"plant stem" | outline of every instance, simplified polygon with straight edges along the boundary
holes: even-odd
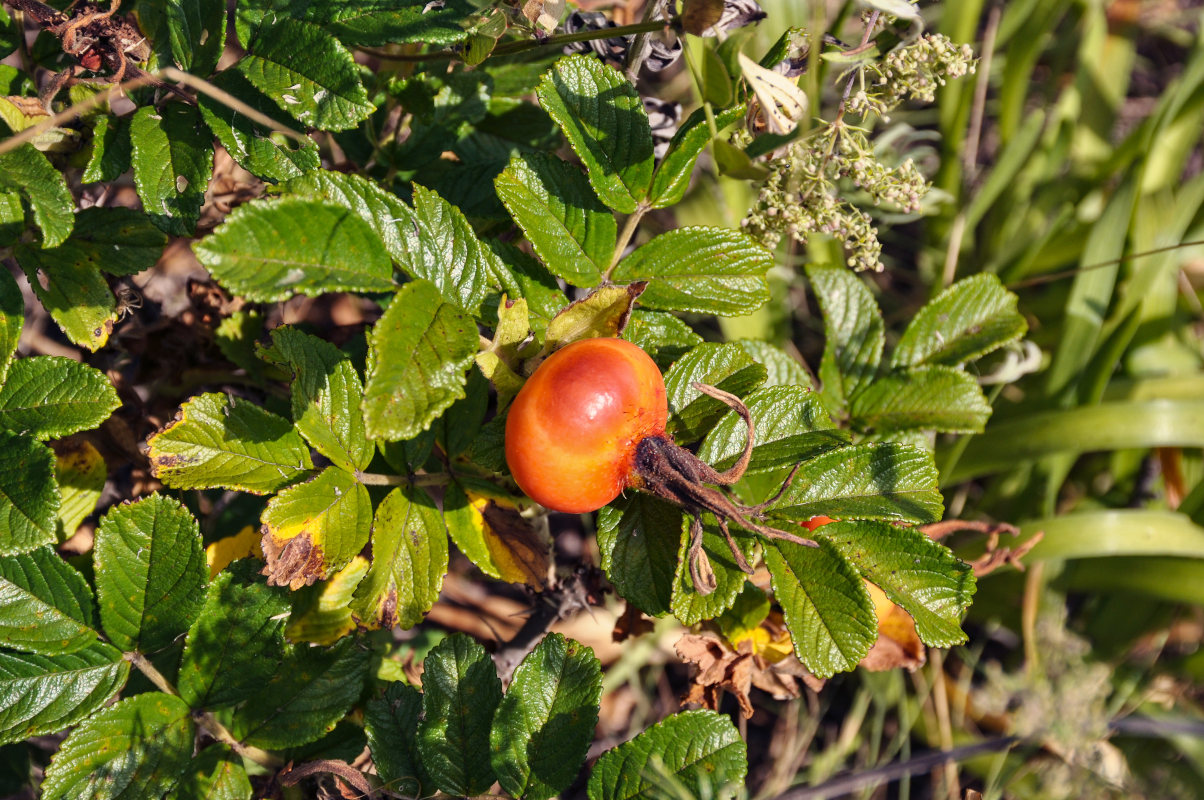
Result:
[[[192,716],[197,725],[213,738],[226,744],[239,754],[265,767],[278,767],[283,765],[283,760],[259,748],[241,743],[209,711],[195,710]],[[179,697],[178,691],[157,669],[144,655],[136,651],[123,653],[124,659],[146,676],[159,690],[172,696]]]
[[[570,43],[645,33],[661,30],[669,26],[667,21],[648,21],[598,30],[580,31],[569,34],[558,34],[541,40],[533,39],[511,42],[498,46],[492,51],[491,56],[511,55],[539,48],[558,46]],[[407,62],[428,62],[450,60],[460,55],[460,50],[445,50],[422,54],[394,54],[372,49],[360,48],[361,50],[383,60]]]
[[[369,473],[356,471],[355,476],[358,481],[367,486],[397,486],[404,485],[427,486],[440,486],[448,484],[452,477],[446,473],[416,475],[412,477],[405,475],[394,475],[378,473]]]
[[[650,207],[641,201],[632,213],[628,216],[620,233],[610,262],[603,277],[603,284],[610,283],[611,274],[622,258],[623,253],[633,237],[643,216],[647,213]]]

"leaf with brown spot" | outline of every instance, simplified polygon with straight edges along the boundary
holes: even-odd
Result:
[[[371,628],[400,626],[407,629],[417,624],[436,601],[448,566],[449,548],[443,519],[430,496],[417,487],[406,485],[394,489],[378,506],[372,526],[372,565],[357,588],[351,604],[351,611],[360,624]]]
[[[351,612],[350,605],[355,589],[368,571],[369,563],[365,557],[356,555],[347,566],[333,574],[328,580],[302,589],[293,595],[293,610],[285,630],[286,638],[294,642],[307,642],[319,645],[330,645],[356,630],[357,626]]]
[[[267,563],[264,571],[270,585],[287,585],[294,590],[324,578],[350,561],[367,543],[371,520],[371,501],[366,488],[349,473],[337,467],[330,467],[310,482],[288,488],[271,500],[262,515],[263,527],[262,547]]]
[[[764,635],[744,638],[735,646],[717,633],[685,634],[674,647],[682,660],[695,664],[698,668],[682,704],[697,704],[716,711],[725,691],[735,696],[746,719],[753,714],[750,692],[753,687],[766,691],[776,699],[794,698],[800,695],[799,679],[815,692],[822,688],[823,682],[807,671],[789,651],[791,647],[788,633],[779,619],[758,628]],[[786,655],[782,654],[780,643],[785,638]]]
[[[85,518],[92,514],[101,495],[107,476],[107,468],[101,455],[93,445],[85,440],[72,438],[58,441],[52,445],[56,458],[55,470],[61,493],[61,502],[57,514],[58,525],[57,536],[60,543],[73,536]]]
[[[474,564],[489,576],[511,583],[523,583],[539,590],[546,588],[550,563],[551,543],[546,531],[537,529],[519,514],[512,499],[478,482],[470,482],[467,487],[458,482],[449,486],[444,498],[444,512],[448,529],[457,546]]]

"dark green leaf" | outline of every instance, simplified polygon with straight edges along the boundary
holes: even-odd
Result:
[[[11,273],[6,269],[0,271],[0,386],[4,381],[19,341],[24,319],[24,303],[20,289]]]
[[[252,121],[243,114],[202,92],[197,99],[202,117],[222,145],[238,164],[256,176],[271,183],[288,180],[321,167],[317,144],[307,139],[299,143],[293,139],[274,141],[270,130]],[[266,96],[253,85],[242,73],[235,70],[224,70],[211,80],[213,85],[271,118],[278,120],[280,129],[294,129],[294,123]]]
[[[573,149],[585,164],[589,180],[601,201],[621,213],[631,213],[647,195],[652,182],[654,162],[650,124],[640,98],[634,87],[618,72],[591,55],[575,54],[561,59],[541,80],[537,93],[542,106],[561,128]]]
[[[360,79],[359,70],[351,53],[339,41],[316,25],[282,16],[258,28],[248,44],[248,53],[233,67],[245,75],[249,81],[275,101],[279,106],[308,127],[329,131],[339,131],[353,128],[373,113],[375,106],[369,99]]]
[[[33,212],[34,221],[42,231],[42,246],[55,247],[63,242],[71,232],[73,226],[74,200],[62,174],[32,144],[25,144],[0,155],[0,186],[19,190],[27,200]]]
[[[200,613],[189,629],[176,681],[181,697],[194,708],[210,708],[237,703],[255,696],[277,671],[284,648],[283,630],[285,617],[289,610],[289,599],[285,590],[268,587],[259,573],[259,561],[244,560],[233,565],[230,570],[221,572],[211,583]]]
[[[26,553],[13,556],[0,557],[0,574],[10,582],[24,588],[42,601],[54,607],[60,612],[88,627],[95,626],[95,606],[92,590],[84,576],[62,558],[53,548],[48,546]]]
[[[597,536],[602,568],[620,596],[647,614],[658,617],[671,611],[678,551],[682,539],[684,518],[680,509],[654,497],[638,492],[630,492],[599,511]]]
[[[397,793],[415,798],[431,795],[430,779],[423,767],[418,748],[418,731],[422,709],[422,694],[418,689],[401,682],[389,683],[383,696],[374,698],[367,703],[364,713],[364,726],[374,763],[381,778]]]
[[[249,401],[219,393],[197,395],[182,406],[173,422],[148,439],[147,448],[153,473],[167,485],[177,488],[206,488],[223,487],[265,495],[306,476],[313,467],[308,448],[289,422]]]
[[[884,434],[914,430],[929,430],[952,433],[980,433],[991,413],[991,407],[973,377],[957,368],[941,366],[926,366],[891,373],[859,389],[850,399],[849,414],[854,427],[865,432]]]
[[[755,390],[744,398],[755,425],[755,447],[747,470],[753,473],[792,465],[849,443],[851,435],[835,427],[815,392],[796,386],[776,386]],[[698,451],[699,457],[721,471],[733,466],[743,452],[747,431],[745,421],[734,411],[730,411],[709,433]]]
[[[92,151],[89,161],[81,179],[82,183],[107,182],[114,181],[131,168],[132,146],[130,136],[129,117],[121,117],[102,115],[97,117],[93,132]]]
[[[775,598],[782,607],[797,657],[818,677],[827,678],[836,673],[853,670],[878,639],[878,627],[871,598],[859,574],[837,548],[822,540],[820,548],[810,548],[787,542],[776,542],[765,547],[765,558],[771,577]]]
[[[328,649],[312,647],[298,648],[284,661],[271,680],[235,712],[232,731],[242,742],[269,749],[299,746],[316,740],[333,729],[336,723],[344,718],[361,693],[372,653],[352,639],[344,639],[340,644]]]
[[[105,800],[118,797],[157,798],[169,791],[177,782],[191,760],[195,730],[187,705],[178,698],[157,691],[126,699],[96,714],[73,731],[62,744],[48,767],[41,788],[44,800]]]
[[[1027,323],[1017,310],[1018,297],[1004,288],[995,274],[983,273],[957,282],[924,306],[910,322],[895,348],[890,362],[893,367],[933,364],[956,366],[977,358],[1023,336],[1027,329]]]
[[[416,225],[413,210],[398,197],[363,176],[316,169],[281,186],[281,192],[317,199],[355,211],[363,221],[369,224],[383,243],[392,260],[403,265],[410,260],[409,240]]]
[[[294,376],[291,389],[292,414],[296,428],[317,451],[348,471],[365,469],[373,454],[372,448],[365,438],[363,418],[360,412],[363,390],[360,378],[348,356],[327,341],[285,325],[272,331],[272,347],[263,352],[268,359],[290,370]]]
[[[394,288],[389,254],[370,226],[351,210],[328,203],[299,197],[251,202],[236,209],[213,234],[200,241],[195,248],[198,259],[228,290],[256,301],[284,300],[297,293],[313,296],[339,291],[386,291]]]
[[[389,44],[418,43],[433,45],[450,45],[464,40],[467,34],[461,25],[477,8],[466,0],[446,0],[435,7],[425,0],[335,0],[311,6],[307,14],[349,46],[377,47]]]
[[[404,486],[393,490],[378,507],[372,527],[372,565],[356,590],[352,606],[353,614],[366,626],[391,628],[398,625],[409,629],[419,623],[437,599],[448,566],[449,552],[446,528],[442,517],[432,499],[420,487]]]
[[[801,362],[781,349],[767,342],[740,338],[736,343],[756,361],[766,367],[768,375],[765,386],[798,386],[813,389],[813,382],[806,369]]]
[[[465,393],[466,373],[480,347],[476,325],[469,316],[444,300],[435,285],[425,280],[416,280],[403,287],[374,327],[370,336],[370,351],[363,409],[368,435],[375,439],[403,440],[413,438]]]
[[[191,760],[181,776],[171,800],[252,800],[253,790],[241,757],[227,747],[219,745],[210,745]]]
[[[167,236],[153,224],[147,214],[128,208],[95,206],[80,211],[76,216],[75,228],[70,238],[59,250],[104,272],[117,276],[131,275],[152,268],[161,257],[168,240]]]
[[[930,453],[913,447],[891,444],[862,444],[834,450],[805,462],[781,500],[770,509],[769,514],[780,519],[804,521],[821,514],[837,519],[865,519],[896,520],[929,523],[941,519],[943,500],[937,488],[937,472]]]
[[[648,281],[648,286],[639,300],[646,307],[670,311],[688,311],[729,316],[751,313],[761,307],[770,298],[765,273],[774,264],[772,255],[750,237],[738,231],[719,228],[690,227],[675,229],[659,235],[637,249],[618,264],[611,277],[616,282]]]
[[[830,542],[870,581],[879,586],[889,599],[905,609],[915,619],[917,633],[926,644],[936,647],[947,647],[964,642],[966,637],[959,624],[970,604],[976,587],[974,574],[970,566],[956,559],[946,547],[932,540],[918,529],[877,522],[833,522],[816,531],[817,538]]]
[[[590,648],[556,633],[550,633],[520,663],[494,717],[490,738],[492,763],[502,788],[512,796],[526,800],[545,800],[565,790],[577,775],[583,763],[597,724],[602,685],[601,665]]]
[[[704,110],[699,108],[684,121],[671,140],[666,154],[656,171],[649,194],[652,208],[664,208],[680,202],[688,187],[698,159],[712,137]],[[715,115],[716,130],[721,130],[740,119],[746,111],[745,107],[741,104]]]
[[[105,630],[113,644],[126,650],[154,651],[168,645],[188,628],[201,606],[208,573],[199,528],[191,513],[176,501],[156,494],[132,503],[115,507],[103,517],[97,529],[94,556],[100,614]]]
[[[681,356],[694,347],[703,343],[703,339],[678,317],[670,313],[634,308],[622,333],[623,338],[636,344],[647,352],[662,370],[666,369]]]
[[[595,765],[588,784],[589,800],[656,800],[684,797],[731,798],[742,787],[747,770],[747,752],[745,744],[728,716],[705,710],[681,712],[659,722],[630,741],[603,754]]]
[[[102,706],[124,686],[129,672],[129,663],[124,660],[120,651],[107,644],[98,642],[76,653],[48,656],[0,651],[0,743],[17,742],[36,735],[57,733],[87,717]]]
[[[490,758],[490,731],[495,712],[502,697],[502,688],[492,660],[481,645],[464,633],[456,633],[442,640],[425,658],[423,680],[423,719],[418,728],[418,747],[424,763],[438,789],[453,795],[473,795],[485,792],[496,781]]]
[[[51,450],[31,437],[0,430],[0,555],[9,555],[27,552],[47,544],[55,543],[56,515],[61,502],[54,471],[54,455]]]
[[[181,236],[193,236],[204,200],[204,195],[212,173],[214,152],[212,144],[196,108],[184,103],[169,103],[160,111],[149,105],[137,110],[131,120],[132,161],[136,186],[146,212],[157,227],[169,234]]]
[[[103,373],[66,357],[40,356],[14,361],[0,393],[0,426],[14,432],[25,433],[41,440],[60,437],[96,427],[121,405],[115,390]]]
[[[266,572],[271,585],[289,585],[293,590],[325,578],[345,565],[360,552],[368,540],[372,516],[372,504],[367,488],[356,480],[354,475],[336,466],[330,466],[311,481],[288,487],[270,500],[262,515],[263,533],[262,545],[267,562]]]
[[[145,29],[153,31],[152,39],[160,56],[160,64],[174,62],[179,68],[205,77],[216,67],[225,45],[226,23],[226,4],[221,0],[165,0],[161,4],[153,3],[138,10]]]
[[[703,343],[681,357],[665,375],[665,382],[670,414],[668,430],[679,442],[688,443],[701,439],[716,422],[728,412],[729,406],[701,392],[691,385],[697,382],[710,385],[738,396],[744,395],[763,384],[767,372],[736,344]]]
[[[717,584],[711,593],[703,595],[693,583],[688,561],[689,531],[683,532],[677,554],[671,608],[673,615],[684,624],[693,625],[705,619],[712,619],[727,610],[740,592],[748,576],[739,567],[726,540],[716,525],[710,524],[703,527],[703,549],[710,564]],[[752,535],[738,529],[733,531],[733,539],[747,561],[752,562],[757,541]]]
[[[550,271],[573,285],[587,287],[597,285],[608,266],[616,245],[617,227],[613,214],[599,202],[584,173],[578,168],[549,155],[534,153],[517,155],[495,180],[498,195],[540,258]]]
[[[808,264],[807,271],[825,321],[826,340],[819,373],[824,399],[832,411],[843,409],[848,399],[858,388],[871,380],[877,370],[884,344],[884,325],[877,304],[862,280],[844,266]]]
[[[66,335],[69,340],[94,352],[106,343],[117,319],[116,300],[107,282],[94,265],[88,262],[77,247],[71,246],[42,250],[22,244],[15,248],[14,256],[27,277],[34,293]]]

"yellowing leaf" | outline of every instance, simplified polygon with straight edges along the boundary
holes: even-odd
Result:
[[[647,282],[636,282],[626,286],[615,286],[599,288],[583,299],[572,303],[560,312],[549,324],[543,349],[544,356],[572,342],[582,339],[597,337],[612,337],[621,334],[630,315],[633,304],[647,286]],[[529,375],[534,368],[538,360],[533,359],[524,366]]]
[[[873,671],[883,671],[903,666],[912,671],[926,662],[926,651],[917,633],[914,620],[904,609],[892,602],[877,585],[866,582],[878,621],[879,637],[869,652],[860,662],[860,666]]]
[[[209,569],[211,581],[234,560],[254,556],[260,559],[265,558],[260,543],[261,537],[259,531],[249,524],[236,534],[218,540],[208,545],[206,549],[206,559]]]
[[[308,590],[308,594],[296,605],[285,630],[286,637],[292,642],[308,642],[320,645],[330,645],[354,631],[357,626],[352,617],[350,605],[355,589],[369,569],[369,561],[362,556],[357,555],[342,569],[337,572],[328,580]]]
[[[103,489],[107,475],[107,469],[103,458],[93,445],[86,441],[78,440],[63,440],[53,445],[56,458],[56,472],[61,494],[61,503],[57,513],[58,523],[57,539],[62,542],[73,536],[84,519],[94,511]]]

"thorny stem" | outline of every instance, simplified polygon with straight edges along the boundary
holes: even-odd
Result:
[[[256,747],[244,744],[233,736],[210,712],[199,710],[193,712],[192,716],[197,725],[213,738],[226,744],[239,754],[265,767],[278,767],[284,764],[282,760],[268,752]],[[157,669],[144,655],[136,651],[123,653],[123,658],[149,679],[153,685],[161,691],[172,696],[179,697],[178,691]]]

